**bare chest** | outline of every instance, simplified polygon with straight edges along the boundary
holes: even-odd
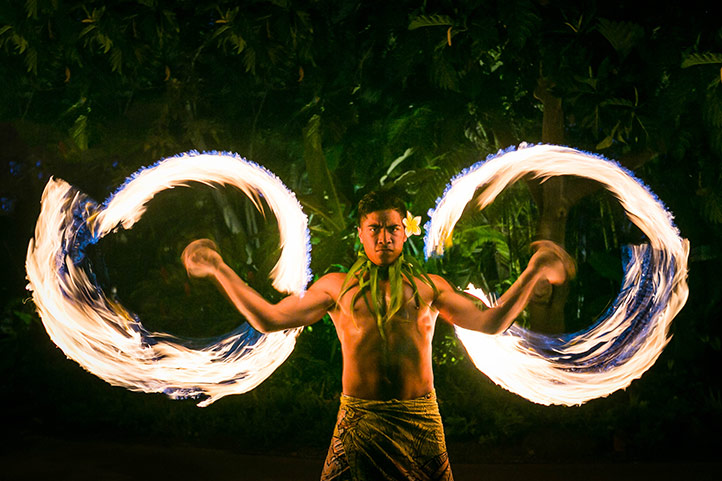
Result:
[[[389,340],[396,339],[423,343],[432,336],[437,313],[431,306],[433,299],[433,290],[425,284],[417,285],[417,292],[408,283],[404,283],[400,299],[400,307],[391,317],[387,315],[393,302],[388,282],[382,282],[376,296],[372,295],[367,288],[362,294],[357,286],[351,288],[338,299],[335,307],[331,314],[342,342],[346,339],[362,337],[370,341],[381,336],[379,323],[383,323],[384,332],[389,336]]]

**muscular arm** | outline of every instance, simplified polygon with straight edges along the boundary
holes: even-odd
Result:
[[[537,250],[521,275],[498,301],[496,307],[481,311],[472,300],[455,290],[447,281],[435,276],[434,280],[440,290],[435,304],[441,317],[461,327],[489,334],[498,334],[506,330],[521,313],[531,298],[535,285],[539,282],[548,282],[553,285],[559,285],[575,275],[574,264],[568,254],[560,247],[548,241],[536,243]]]
[[[330,283],[327,278],[321,278],[308,289],[303,297],[296,295],[291,295],[274,304],[270,303],[246,283],[224,262],[212,241],[205,239],[192,242],[187,246],[182,255],[183,262],[190,276],[197,277],[208,277],[215,281],[220,290],[224,292],[238,310],[256,330],[265,333],[308,325],[320,320],[334,304],[334,300],[329,291]]]

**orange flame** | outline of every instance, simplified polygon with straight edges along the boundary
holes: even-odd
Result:
[[[527,174],[542,179],[562,175],[573,175],[598,181],[618,198],[631,221],[647,235],[650,245],[632,247],[623,287],[611,314],[587,331],[555,338],[533,333],[516,326],[496,337],[456,328],[456,332],[476,366],[498,384],[537,403],[576,405],[626,387],[652,366],[668,342],[669,325],[688,299],[688,289],[686,281],[689,244],[680,237],[670,214],[647,189],[615,163],[590,154],[555,145],[522,146],[474,166],[453,180],[445,194],[438,202],[427,229],[426,255],[441,255],[463,210],[479,188],[477,200],[480,210],[490,204],[503,189]],[[643,320],[645,328],[632,344],[620,347],[621,336]],[[644,281],[655,290],[648,300],[640,286]],[[471,284],[467,291],[483,300],[487,296]]]
[[[273,175],[262,167],[229,154],[205,154],[189,153],[167,159],[153,167],[139,172],[101,208],[64,181],[51,179],[45,189],[34,238],[29,245],[26,263],[29,285],[40,316],[50,337],[67,355],[87,370],[112,384],[143,392],[164,392],[172,397],[206,396],[198,406],[205,406],[226,395],[246,392],[264,381],[292,352],[300,328],[262,336],[251,345],[242,346],[243,333],[233,332],[215,344],[202,349],[190,349],[168,334],[148,333],[134,317],[116,301],[106,296],[91,279],[84,263],[77,264],[71,257],[69,246],[78,241],[77,213],[81,212],[88,230],[96,240],[121,226],[129,230],[143,213],[147,203],[160,191],[196,181],[211,185],[228,184],[238,187],[259,205],[257,196],[262,196],[278,218],[282,252],[271,274],[274,287],[280,291],[302,294],[309,279],[310,249],[297,239],[308,239],[307,219],[294,195]]]

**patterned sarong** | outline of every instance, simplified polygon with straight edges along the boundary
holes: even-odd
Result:
[[[337,422],[320,481],[339,481],[343,480],[362,481],[392,480],[417,481],[449,481],[453,480],[444,438],[443,428],[435,393],[433,392],[420,398],[409,400],[372,401],[342,395]]]

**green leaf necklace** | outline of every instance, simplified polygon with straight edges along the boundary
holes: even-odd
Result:
[[[358,289],[351,301],[351,309],[353,314],[355,303],[362,296],[369,310],[374,317],[382,339],[386,342],[386,325],[402,307],[404,300],[403,292],[404,280],[408,282],[413,291],[413,295],[417,308],[421,305],[422,301],[416,282],[417,278],[431,287],[434,292],[434,298],[438,295],[438,291],[434,283],[419,262],[412,255],[403,253],[394,262],[387,266],[378,266],[369,259],[362,248],[358,253],[358,258],[349,270],[342,286],[339,299],[354,286],[353,280],[357,281]],[[385,297],[380,281],[385,279],[389,281],[390,291],[388,306],[386,306]],[[365,295],[368,290],[369,296]]]

